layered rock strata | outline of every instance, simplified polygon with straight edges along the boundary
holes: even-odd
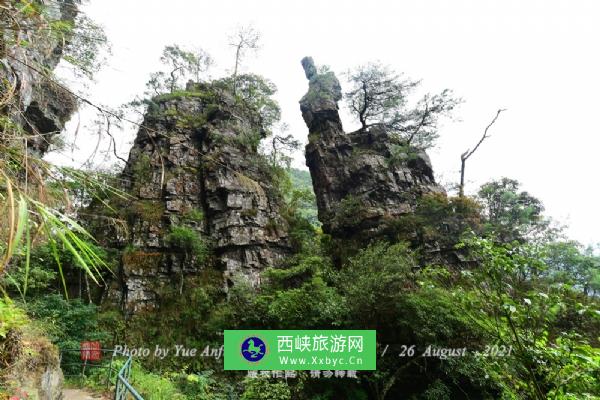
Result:
[[[263,128],[259,117],[238,104],[229,91],[209,85],[190,84],[185,92],[160,96],[153,99],[132,147],[127,164],[122,174],[123,188],[132,197],[124,205],[124,225],[113,224],[104,240],[113,238],[111,246],[124,248],[118,283],[109,293],[129,311],[156,305],[162,289],[175,286],[183,288],[188,277],[196,276],[210,269],[222,271],[226,284],[231,285],[234,275],[244,276],[252,285],[260,284],[260,270],[277,263],[290,251],[286,222],[280,213],[281,198],[273,185],[266,160],[257,152],[257,144]]]

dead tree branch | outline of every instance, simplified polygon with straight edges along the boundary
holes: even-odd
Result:
[[[472,150],[468,149],[461,155],[461,167],[460,178],[459,193],[459,197],[464,197],[465,174],[465,170],[466,162],[477,150],[486,138],[489,138],[488,132],[490,128],[497,120],[502,111],[506,111],[506,109],[499,109],[495,116],[485,129],[483,135],[480,139],[476,145]]]

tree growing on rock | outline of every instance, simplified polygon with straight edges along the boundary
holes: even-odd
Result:
[[[370,63],[359,67],[347,73],[351,88],[345,95],[346,104],[361,124],[361,130],[366,130],[372,126],[380,126],[400,136],[406,145],[424,149],[432,147],[438,136],[438,125],[441,117],[448,116],[455,107],[460,103],[460,99],[453,97],[452,90],[446,89],[438,94],[426,94],[413,105],[409,105],[409,95],[421,82],[404,79],[390,68],[379,63]]]
[[[291,134],[287,133],[289,126],[285,123],[281,123],[278,128],[278,132],[272,135],[268,144],[267,153],[270,163],[274,167],[283,167],[289,170],[292,160],[291,153],[300,149],[301,143]]]
[[[197,82],[201,81],[203,76],[213,64],[213,59],[207,52],[200,48],[193,51],[186,50],[177,45],[169,45],[164,48],[160,60],[167,68],[167,71],[159,71],[151,74],[150,80],[145,85],[157,95],[167,92],[173,92],[184,87],[186,81],[191,79]]]
[[[234,87],[237,91],[233,93],[237,96],[237,100],[242,104],[256,111],[260,114],[262,120],[261,122],[265,128],[269,128],[280,119],[281,112],[277,102],[271,97],[276,93],[277,88],[273,82],[259,75],[258,74],[243,74],[231,79],[226,78],[222,81],[229,83],[230,87]]]

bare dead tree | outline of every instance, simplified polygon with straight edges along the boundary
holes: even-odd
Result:
[[[230,46],[235,47],[235,62],[233,74],[233,92],[236,93],[236,86],[239,67],[243,58],[248,50],[257,50],[259,47],[260,33],[251,26],[239,28],[230,38]]]
[[[459,197],[464,197],[464,182],[466,161],[474,154],[486,138],[489,138],[488,131],[492,125],[496,122],[501,112],[506,111],[506,109],[499,109],[495,116],[485,129],[483,135],[476,145],[472,150],[468,149],[461,155],[461,167],[460,178],[459,193]]]

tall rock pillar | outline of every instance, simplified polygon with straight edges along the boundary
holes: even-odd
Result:
[[[435,181],[430,161],[425,152],[420,151],[400,162],[392,157],[392,147],[402,143],[383,129],[374,127],[350,133],[344,132],[338,110],[338,102],[342,97],[339,81],[331,71],[319,72],[310,56],[301,60],[309,85],[308,93],[300,100],[301,112],[309,131],[309,141],[305,149],[306,163],[310,170],[317,201],[319,216],[324,232],[332,235],[333,239],[351,239],[363,244],[385,233],[391,221],[412,211],[419,197],[426,193],[445,192]]]

